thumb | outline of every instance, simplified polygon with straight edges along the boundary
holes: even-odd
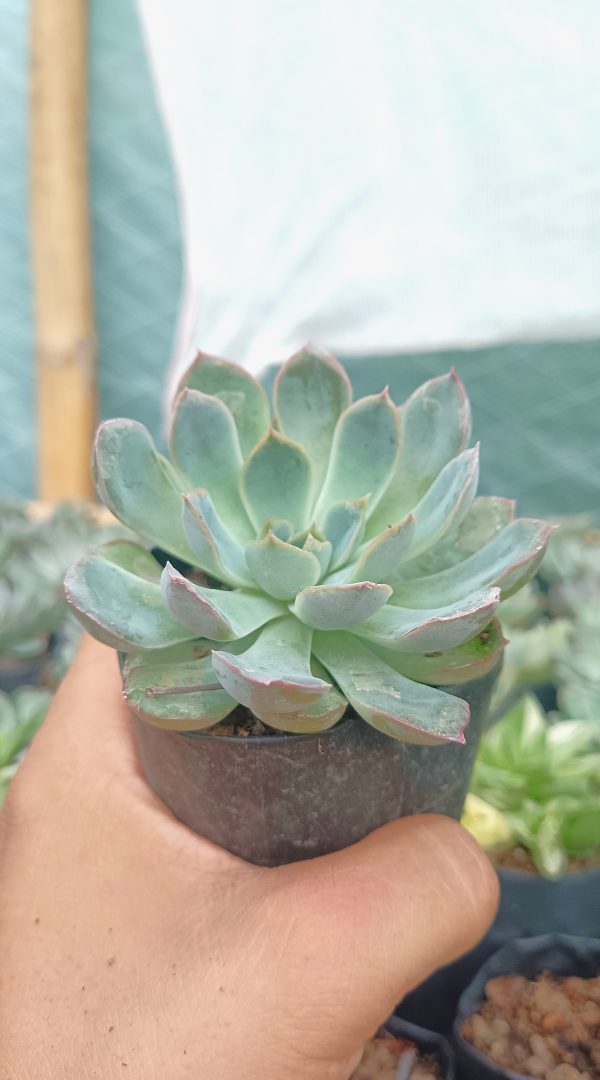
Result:
[[[316,1025],[323,1008],[327,1021],[323,1054],[339,1061],[349,1061],[390,1013],[401,998],[437,968],[452,961],[476,945],[493,921],[498,899],[498,881],[490,863],[471,836],[449,817],[425,815],[399,820],[377,830],[361,842],[332,855],[279,869],[282,903],[292,903],[299,957],[297,976],[301,983],[310,977],[310,998],[314,1004]]]

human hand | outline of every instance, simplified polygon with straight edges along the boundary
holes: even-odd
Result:
[[[497,896],[496,876],[473,840],[450,819],[425,815],[389,824],[343,852],[275,869],[253,867],[195,835],[174,819],[147,787],[138,766],[115,653],[87,638],[11,788],[0,821],[0,1074],[4,1080],[246,1080],[346,1080],[357,1062],[364,1044],[402,996],[435,969],[475,945],[493,918]]]

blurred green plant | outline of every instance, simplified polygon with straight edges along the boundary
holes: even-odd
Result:
[[[471,791],[488,805],[503,813],[516,841],[529,851],[539,872],[548,878],[558,878],[568,870],[569,859],[588,860],[600,855],[600,720],[559,720],[555,722],[546,715],[534,695],[526,695],[483,736],[472,778]],[[480,842],[486,847],[486,836],[482,833]],[[475,826],[472,830],[479,837]]]
[[[33,687],[20,687],[10,695],[0,691],[0,807],[3,803],[8,786],[17,770],[23,752],[41,725],[45,717],[51,697],[49,690]]]

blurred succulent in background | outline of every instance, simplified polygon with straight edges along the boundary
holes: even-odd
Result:
[[[585,860],[600,857],[600,720],[562,720],[552,724],[533,695],[527,695],[482,737],[470,789],[478,798],[504,814],[517,842],[529,851],[538,870],[547,877],[559,877],[566,871],[569,859]]]
[[[47,690],[31,687],[20,687],[11,696],[0,691],[0,806],[2,805],[8,786],[16,771],[23,752],[45,718],[51,695]]]
[[[288,361],[275,380],[273,422],[265,392],[243,368],[201,354],[184,377],[175,405],[170,436],[171,462],[158,454],[145,427],[131,420],[113,420],[100,426],[93,455],[97,490],[106,506],[149,545],[163,549],[188,569],[183,573],[169,561],[163,571],[147,549],[131,543],[112,543],[81,559],[66,576],[66,596],[79,619],[96,637],[127,654],[124,672],[126,696],[134,709],[152,723],[182,731],[212,727],[241,704],[272,728],[290,732],[320,731],[334,725],[349,704],[371,725],[402,741],[430,743],[463,741],[469,706],[429,684],[458,684],[492,670],[501,655],[504,640],[494,614],[501,597],[519,589],[539,565],[550,529],[544,522],[514,518],[514,504],[501,498],[475,498],[478,476],[478,446],[469,450],[470,411],[464,388],[454,372],[426,383],[398,408],[386,392],[352,402],[352,390],[344,369],[330,355],[307,347]]]
[[[600,529],[595,526],[590,516],[583,515],[575,517],[559,519],[555,523],[559,526],[551,538],[543,564],[540,568],[539,577],[547,593],[547,609],[554,615],[573,617],[578,615],[581,606],[600,602]]]
[[[600,722],[600,611],[597,600],[580,606],[577,616],[569,626],[568,636],[558,654],[555,674],[558,685],[558,703],[561,711],[566,715],[574,715]]]

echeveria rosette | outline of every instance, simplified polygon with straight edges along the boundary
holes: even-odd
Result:
[[[244,369],[201,353],[183,378],[174,408],[170,437],[170,461],[158,454],[144,426],[128,419],[101,424],[95,442],[94,465],[98,492],[103,502],[146,542],[193,568],[184,575],[169,562],[163,570],[147,549],[128,541],[105,545],[78,562],[67,575],[66,594],[81,622],[97,637],[125,654],[125,693],[135,711],[154,724],[179,730],[199,730],[214,726],[241,703],[273,729],[290,732],[321,731],[335,724],[350,704],[369,724],[400,740],[421,743],[463,742],[469,706],[433,685],[457,684],[489,672],[499,659],[504,640],[494,614],[501,597],[516,591],[536,570],[551,528],[541,521],[514,518],[514,504],[502,498],[476,498],[479,447],[469,449],[470,411],[464,388],[454,371],[425,383],[399,408],[386,391],[352,402],[352,389],[344,369],[328,354],[307,346],[285,364],[275,381],[273,421],[265,391]]]

